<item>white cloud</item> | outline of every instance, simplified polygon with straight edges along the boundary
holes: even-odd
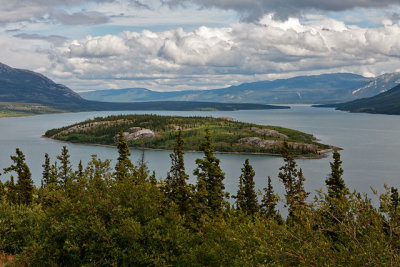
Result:
[[[400,62],[400,24],[387,24],[379,28],[364,28],[346,25],[342,22],[329,19],[302,23],[295,18],[285,22],[276,21],[270,15],[265,17],[258,23],[237,23],[227,27],[200,27],[192,31],[185,31],[181,28],[160,32],[145,31],[139,32],[125,32],[120,35],[107,35],[96,37],[89,36],[80,40],[74,40],[50,50],[51,67],[46,71],[56,79],[76,87],[79,80],[81,85],[77,89],[92,86],[95,79],[97,88],[108,87],[112,83],[113,87],[130,87],[139,86],[159,90],[170,90],[200,88],[216,88],[230,84],[278,77],[341,71],[352,72],[368,75],[394,71]],[[73,77],[73,81],[66,78]]]

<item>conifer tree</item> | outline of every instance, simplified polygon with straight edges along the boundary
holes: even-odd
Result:
[[[150,171],[149,171],[146,160],[145,159],[145,148],[144,143],[142,143],[141,148],[141,156],[137,163],[138,165],[137,173],[136,178],[136,183],[143,183],[148,179]]]
[[[340,156],[340,154],[336,148],[333,153],[333,157],[334,161],[330,163],[331,169],[331,173],[328,177],[325,182],[327,186],[328,190],[328,195],[330,198],[337,199],[341,199],[345,197],[349,192],[348,188],[346,186],[342,177],[343,174],[342,163]]]
[[[84,173],[83,168],[82,161],[81,159],[78,165],[78,169],[76,175],[79,180],[80,180],[83,178],[84,174],[83,171]]]
[[[130,174],[134,167],[129,157],[131,154],[126,140],[123,134],[123,131],[121,130],[118,136],[117,145],[118,152],[119,154],[118,161],[115,167],[115,176],[118,181],[121,181],[128,177],[129,173]]]
[[[153,171],[149,178],[150,183],[154,185],[158,184],[157,183],[157,180],[155,171]]]
[[[290,152],[287,142],[284,142],[281,149],[281,153],[285,163],[279,170],[278,178],[281,180],[285,187],[286,195],[286,205],[288,208],[289,214],[289,218],[294,218],[294,212],[297,208],[304,207],[305,203],[305,200],[310,193],[305,192],[304,185],[305,179],[303,175],[302,169],[297,170],[297,164],[293,156]]]
[[[267,187],[263,189],[264,191],[265,192],[261,201],[261,213],[265,215],[268,218],[275,218],[278,216],[280,217],[279,213],[276,210],[276,206],[279,199],[277,195],[274,192],[270,176],[268,176],[268,178]]]
[[[255,191],[255,184],[254,179],[255,173],[253,168],[250,164],[248,159],[246,159],[244,165],[242,169],[242,173],[240,177],[240,181],[239,188],[237,196],[237,205],[239,209],[251,215],[255,214],[259,209],[257,195]]]
[[[0,202],[2,202],[5,196],[5,186],[0,180]]]
[[[4,168],[4,173],[15,172],[17,173],[17,184],[15,185],[16,199],[17,203],[27,205],[31,204],[33,199],[33,192],[34,188],[30,170],[28,166],[25,162],[25,156],[20,149],[16,148],[16,156],[11,156],[11,160],[15,163],[8,168]]]
[[[182,133],[179,129],[175,136],[176,140],[173,151],[170,155],[171,161],[171,167],[166,179],[165,184],[165,193],[168,198],[177,204],[181,213],[182,214],[186,213],[189,207],[190,189],[186,181],[189,179],[189,175],[187,175],[185,171],[184,160],[184,151],[183,153],[184,145],[184,141],[182,137]]]
[[[69,159],[70,157],[69,152],[66,146],[63,146],[62,150],[61,155],[58,155],[57,158],[60,162],[61,166],[59,168],[58,178],[60,179],[60,184],[65,188],[68,186],[66,185],[70,182],[72,168]]]
[[[58,180],[59,175],[58,168],[56,160],[51,166],[50,168],[49,183],[50,184],[57,185],[59,181]]]
[[[14,203],[14,204],[18,203],[17,197],[17,193],[13,175],[11,175],[9,181],[6,181],[5,186],[6,189],[7,187],[6,198],[9,203]]]
[[[196,175],[198,179],[198,187],[197,191],[203,195],[201,196],[206,198],[207,205],[212,215],[216,215],[221,213],[223,209],[224,205],[224,199],[226,195],[224,192],[225,187],[223,182],[225,175],[222,171],[220,167],[220,160],[213,155],[214,147],[211,138],[211,134],[209,129],[206,129],[205,141],[201,144],[200,148],[204,153],[204,159],[196,159],[196,163],[198,166],[194,171],[194,175]]]
[[[42,176],[42,187],[46,187],[49,183],[50,181],[50,177],[51,173],[50,158],[48,154],[49,153],[45,153],[45,161],[43,165],[42,164],[43,169]]]
[[[239,183],[238,190],[236,196],[233,196],[233,198],[236,198],[236,207],[238,210],[242,210],[245,206],[245,191],[243,179],[243,175],[242,174],[239,178]]]

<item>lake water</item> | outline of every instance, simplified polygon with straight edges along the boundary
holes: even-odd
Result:
[[[15,154],[15,148],[19,147],[26,156],[27,162],[32,172],[35,184],[39,185],[45,153],[49,153],[52,160],[59,154],[64,143],[41,138],[46,130],[68,125],[77,122],[99,116],[105,116],[113,114],[143,114],[148,113],[164,115],[199,116],[228,116],[240,121],[287,127],[314,134],[323,143],[334,145],[343,148],[342,154],[345,182],[351,188],[372,195],[370,185],[382,193],[384,182],[390,186],[400,187],[400,116],[364,114],[354,114],[322,108],[313,108],[309,106],[295,105],[289,110],[238,111],[222,112],[165,112],[161,111],[149,112],[91,112],[43,115],[30,117],[6,118],[0,119],[0,168],[8,167],[11,163],[10,155]],[[228,192],[235,193],[242,166],[245,159],[249,158],[256,172],[256,187],[261,188],[266,187],[266,177],[271,175],[275,191],[283,195],[283,188],[276,177],[283,162],[280,157],[256,155],[218,154],[222,168],[226,174],[225,185]],[[298,165],[303,169],[306,179],[306,189],[311,192],[322,188],[327,175],[330,171],[329,163],[331,158],[321,159],[297,159]],[[90,160],[92,154],[96,154],[102,159],[112,159],[114,165],[117,157],[116,148],[96,146],[67,144],[71,157],[71,161],[76,169],[79,159],[86,163]],[[150,169],[156,171],[157,177],[165,177],[170,166],[169,151],[146,151],[145,156]],[[186,153],[185,160],[187,171],[190,175],[195,167],[195,159],[201,157],[202,153]],[[133,150],[132,160],[136,162],[140,156],[140,151]],[[2,175],[0,179],[4,181],[8,176]],[[195,183],[195,177],[191,176],[191,182]]]

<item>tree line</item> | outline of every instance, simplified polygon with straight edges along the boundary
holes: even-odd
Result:
[[[302,170],[297,164],[286,142],[282,146],[281,151],[284,162],[277,177],[285,187],[285,195],[281,197],[274,192],[270,177],[266,177],[263,193],[255,191],[255,172],[248,159],[244,161],[233,205],[227,200],[231,197],[225,190],[224,181],[225,175],[220,166],[220,160],[215,156],[213,142],[210,130],[206,129],[204,139],[199,148],[205,156],[196,160],[197,167],[193,173],[197,178],[196,184],[188,184],[189,176],[185,170],[184,155],[185,144],[181,131],[176,132],[174,149],[170,155],[171,167],[165,179],[159,180],[149,171],[144,158],[135,164],[130,160],[130,150],[122,131],[118,134],[117,147],[119,154],[116,165],[112,168],[110,160],[101,160],[95,154],[85,168],[81,161],[75,171],[72,166],[68,149],[64,146],[56,161],[52,163],[49,155],[45,153],[41,185],[37,188],[33,183],[30,171],[22,151],[17,148],[16,155],[11,156],[12,165],[4,169],[4,173],[13,173],[8,181],[0,184],[0,252],[9,255],[15,255],[17,262],[32,265],[50,265],[59,266],[82,265],[120,266],[131,265],[188,265],[192,266],[215,265],[265,265],[269,264],[292,265],[399,265],[400,231],[400,197],[397,189],[386,187],[386,192],[380,195],[380,207],[375,208],[366,194],[350,191],[345,184],[340,153],[335,149],[330,165],[331,172],[326,179],[326,190],[318,192],[312,201],[308,200],[309,193],[304,186],[305,178]],[[281,200],[289,214],[284,218],[276,207]]]

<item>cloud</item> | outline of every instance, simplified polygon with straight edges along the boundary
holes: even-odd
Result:
[[[181,28],[160,32],[147,31],[135,32],[128,31],[120,35],[107,35],[96,37],[89,36],[83,39],[67,42],[51,50],[50,55],[52,66],[47,72],[61,79],[68,76],[74,77],[84,83],[90,80],[107,81],[112,80],[120,86],[141,86],[156,89],[188,89],[222,87],[228,84],[302,74],[315,74],[329,72],[379,73],[396,71],[396,65],[400,64],[400,24],[386,24],[379,28],[365,28],[347,25],[340,21],[329,19],[314,20],[303,24],[297,18],[284,21],[275,20],[272,15],[267,15],[257,23],[236,23],[228,27],[200,27],[191,31],[185,31]]]
[[[85,40],[77,41],[73,41],[68,47],[69,54],[68,56],[72,58],[99,58],[125,55],[129,52],[129,48],[125,44],[123,39],[117,36],[110,35],[106,35],[101,37],[94,37],[88,36]]]
[[[70,14],[64,11],[55,9],[50,12],[50,19],[53,19],[60,22],[65,25],[86,25],[103,24],[109,21],[109,17],[99,12],[93,11],[85,11],[77,12]]]
[[[248,20],[257,20],[264,15],[270,13],[274,13],[278,18],[285,19],[291,16],[295,16],[310,12],[311,11],[332,11],[337,12],[349,10],[357,8],[386,8],[395,5],[400,5],[398,0],[335,0],[331,1],[327,0],[164,0],[164,4],[171,6],[184,6],[187,4],[195,4],[203,8],[217,8],[227,10],[232,10],[236,11]]]
[[[105,15],[99,12],[93,11],[86,11],[84,10],[70,14],[66,10],[75,7],[85,6],[91,4],[118,3],[118,0],[93,0],[89,1],[81,0],[15,0],[11,1],[7,0],[0,0],[0,24],[5,24],[19,22],[30,22],[41,21],[49,18],[67,25],[94,24],[101,24],[109,21],[109,18]],[[131,0],[134,6],[139,7],[141,1]]]
[[[65,41],[66,43],[67,38],[63,36],[57,35],[46,35],[34,34],[20,33],[22,34],[17,34],[13,36],[21,39],[34,40],[42,40],[47,41],[56,45],[62,45]]]

